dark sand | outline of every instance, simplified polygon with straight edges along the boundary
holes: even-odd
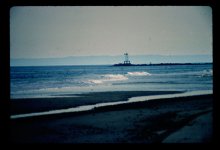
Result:
[[[76,107],[82,105],[89,105],[99,103],[109,102],[126,101],[128,100],[128,98],[139,96],[155,95],[170,94],[181,93],[183,92],[173,91],[128,91],[118,91],[114,92],[96,92],[81,94],[68,94],[62,96],[68,96],[70,97],[63,97],[60,95],[58,95],[62,97],[51,98],[38,98],[12,99],[11,102],[11,113],[12,115],[17,114],[30,113],[35,112],[39,112],[51,110],[62,109]]]
[[[15,119],[11,120],[11,133],[10,135],[12,143],[160,143],[168,141],[167,143],[171,143],[175,142],[179,143],[184,142],[188,143],[192,142],[195,143],[212,142],[212,123],[213,95],[203,95],[201,96],[192,96],[179,98],[175,98],[155,100],[127,104],[123,104],[116,106],[108,106],[81,113],[73,113],[65,114],[22,119]],[[111,97],[120,97],[118,92],[111,92]],[[195,136],[188,136],[192,134]],[[192,132],[196,130],[198,132]],[[187,137],[187,140],[183,140]],[[190,126],[192,126],[191,131]]]

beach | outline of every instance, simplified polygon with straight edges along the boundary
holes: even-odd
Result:
[[[212,94],[207,94],[205,95],[201,95],[171,98],[167,98],[154,100],[144,101],[99,107],[87,111],[67,113],[30,117],[25,118],[11,119],[10,134],[10,139],[12,143],[86,143],[206,143],[212,142],[212,126],[213,98]],[[11,111],[11,114],[27,113],[36,112],[37,110],[44,111],[56,109],[67,108],[66,104],[57,103],[63,99],[62,103],[66,102],[66,98],[68,106],[77,106],[75,102],[77,102],[69,99],[80,98],[80,97],[69,97],[64,97],[45,99],[41,99],[46,106],[40,104],[35,106],[36,102],[32,101],[28,103],[19,103],[20,105],[13,111]],[[108,92],[94,93],[81,97],[80,102],[84,101],[87,104],[92,104],[87,101],[90,99],[108,101],[117,101],[121,98],[125,100],[131,97],[157,94],[151,91],[131,92],[127,92]],[[159,93],[162,94],[176,92],[172,91],[167,91],[164,93]],[[13,105],[14,100],[12,103],[13,109],[17,105]],[[96,101],[92,101],[92,103],[97,103]],[[126,97],[122,96],[130,95]]]
[[[213,60],[213,41],[212,36],[213,26],[212,7],[207,6],[173,7],[152,6],[134,7],[117,5],[104,7],[92,6],[80,7],[82,6],[67,7],[52,5],[48,7],[25,7],[18,5],[5,14],[9,19],[5,22],[11,22],[6,31],[10,31],[10,42],[5,49],[9,60],[2,63],[7,65],[3,67],[2,72],[6,78],[2,78],[6,83],[3,91],[6,102],[3,110],[9,110],[5,114],[6,122],[9,121],[9,143],[50,143],[55,144],[59,143],[76,144],[93,143],[97,144],[108,143],[114,144],[119,143],[136,143],[140,144],[157,143],[212,143],[213,137],[215,120],[213,120],[214,108],[213,103],[214,99]],[[5,135],[1,136],[7,140]]]

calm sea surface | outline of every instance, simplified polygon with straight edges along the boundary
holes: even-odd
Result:
[[[51,97],[68,96],[68,94],[75,94],[87,92],[110,91],[163,91],[167,90],[188,91],[213,90],[213,77],[212,64],[201,64],[199,65],[175,65],[153,66],[144,66],[116,67],[104,65],[102,66],[55,66],[21,67],[10,67],[10,95],[12,99],[22,98],[43,97]]]

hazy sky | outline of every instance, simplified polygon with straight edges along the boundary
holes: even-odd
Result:
[[[52,7],[37,7],[25,6],[23,7],[13,7],[10,12],[10,52],[11,58],[46,58],[74,56],[107,55],[123,55],[124,52],[128,52],[130,55],[149,54],[172,55],[205,54],[212,54],[212,11],[210,7],[206,6],[129,6],[94,6]]]

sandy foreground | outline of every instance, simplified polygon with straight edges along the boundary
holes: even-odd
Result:
[[[210,93],[209,95],[192,96],[177,98],[163,99],[140,102],[129,104],[123,104],[115,106],[109,106],[97,108],[97,109],[81,113],[73,113],[39,117],[34,117],[19,119],[12,119],[10,129],[11,129],[10,136],[11,143],[203,143],[212,142],[212,131],[213,133],[212,125],[213,97]]]
[[[212,125],[213,120],[212,119],[212,113],[210,112],[203,115],[202,115],[191,121],[186,125],[179,130],[173,133],[167,137],[161,142],[166,143],[194,143],[199,142],[208,141],[211,139],[213,130]]]

